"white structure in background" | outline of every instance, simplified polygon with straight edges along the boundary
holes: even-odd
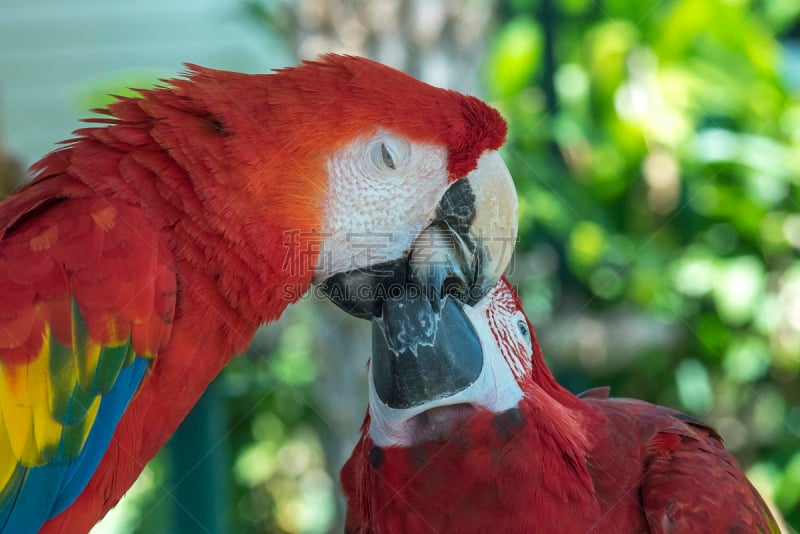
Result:
[[[0,4],[0,125],[10,152],[27,166],[54,148],[56,142],[71,137],[70,132],[79,126],[78,119],[88,116],[89,95],[98,91],[140,84],[153,77],[172,77],[183,69],[182,62],[191,62],[210,67],[248,72],[260,72],[294,63],[293,55],[278,41],[250,20],[242,0],[37,0],[3,0]]]

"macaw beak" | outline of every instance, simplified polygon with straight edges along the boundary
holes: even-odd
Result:
[[[381,315],[372,319],[372,346],[371,373],[372,387],[383,405],[393,409],[406,409],[423,405],[437,399],[449,397],[468,387],[477,380],[483,367],[483,354],[479,337],[464,311],[462,303],[448,296],[438,303],[420,295],[406,294],[400,297],[391,298],[384,301]]]
[[[492,288],[502,275],[510,261],[517,236],[518,202],[511,175],[496,150],[482,154],[475,169],[462,179],[456,181],[445,191],[429,223],[415,239],[405,256],[364,268],[334,274],[321,282],[321,289],[332,301],[349,314],[366,319],[382,315],[384,302],[393,295],[403,295],[413,288],[425,295],[436,310],[447,294],[469,305],[477,302]]]

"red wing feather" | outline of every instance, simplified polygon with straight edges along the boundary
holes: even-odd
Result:
[[[654,435],[647,444],[649,461],[641,490],[645,513],[652,532],[657,533],[690,532],[698,525],[715,525],[719,532],[764,533],[780,533],[765,503],[750,483],[733,457],[712,428],[696,419],[676,413],[672,415],[675,424]]]
[[[606,442],[590,458],[599,492],[607,496],[616,504],[611,516],[617,519],[627,518],[626,513],[644,514],[651,532],[659,534],[693,532],[702,524],[704,532],[780,533],[766,505],[712,427],[698,419],[668,408],[633,399],[620,398],[600,399],[591,395],[582,395],[587,403],[605,413],[608,422]],[[617,491],[620,485],[632,488],[623,498]],[[621,466],[628,466],[636,468],[622,477]],[[634,511],[632,498],[639,502]],[[716,530],[708,530],[712,524]]]

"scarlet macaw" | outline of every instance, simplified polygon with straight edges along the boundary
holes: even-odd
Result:
[[[362,58],[331,55],[268,75],[249,75],[190,66],[188,75],[112,104],[62,148],[34,164],[35,179],[0,204],[0,532],[85,532],[117,502],[158,449],[164,444],[210,382],[235,353],[244,351],[258,325],[273,319],[317,282],[336,303],[355,314],[368,314],[349,293],[353,281],[372,283],[414,252],[412,242],[428,227],[435,227],[464,244],[482,274],[472,288],[491,287],[501,271],[481,244],[482,223],[495,224],[492,209],[515,196],[509,174],[495,150],[504,142],[506,126],[499,113],[475,98],[426,85],[393,69]],[[470,212],[470,219],[460,226],[453,210]],[[510,219],[504,228],[513,240],[516,222]]]
[[[373,319],[373,355],[370,367],[369,408],[360,439],[340,478],[347,502],[346,532],[382,534],[453,532],[464,533],[648,533],[780,533],[767,507],[713,428],[698,419],[673,410],[634,399],[610,398],[606,387],[575,396],[558,384],[546,366],[532,328],[511,285],[503,277],[485,298],[470,306],[450,297],[440,300],[407,295],[385,301],[380,316]]]

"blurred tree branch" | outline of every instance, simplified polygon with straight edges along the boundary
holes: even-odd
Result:
[[[487,35],[493,21],[498,0],[418,0],[412,1],[388,0],[299,0],[295,3],[247,0],[247,9],[253,17],[271,31],[280,34],[299,58],[310,59],[327,52],[347,53],[366,56],[400,69],[433,84],[469,93],[477,93],[480,68],[483,62],[488,40]]]

